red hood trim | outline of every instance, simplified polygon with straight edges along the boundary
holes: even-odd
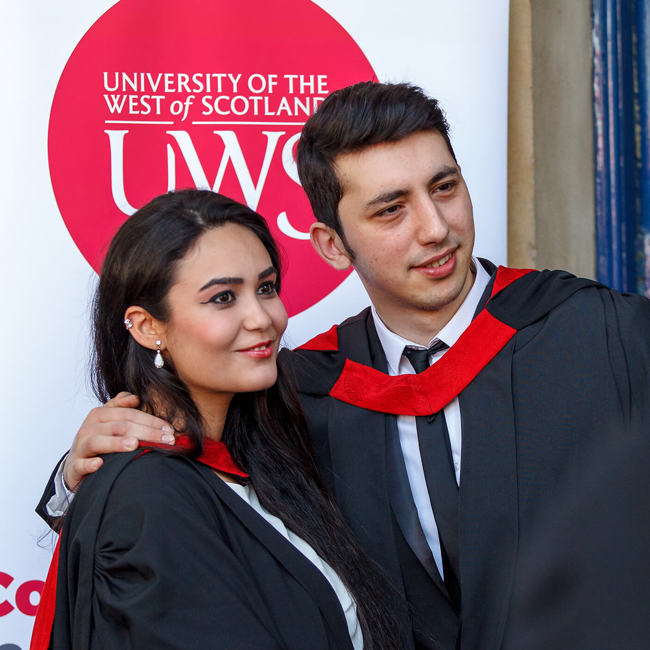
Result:
[[[339,400],[363,408],[380,412],[405,415],[427,415],[439,411],[460,393],[496,355],[514,335],[516,330],[493,316],[484,308],[441,359],[420,374],[391,376],[346,358],[342,373],[328,394]],[[527,274],[531,270],[513,269],[499,267],[491,295],[492,297],[516,280]]]

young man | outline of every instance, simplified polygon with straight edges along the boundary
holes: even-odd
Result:
[[[519,548],[530,542],[537,513],[560,497],[555,485],[571,482],[572,469],[593,447],[625,434],[649,416],[650,303],[637,295],[624,297],[595,283],[560,272],[527,273],[495,266],[472,256],[474,237],[472,203],[448,137],[448,126],[436,101],[410,85],[363,83],[334,92],[306,123],[298,148],[298,172],[317,219],[310,232],[315,250],[336,269],[356,268],[373,305],[296,350],[281,353],[282,362],[292,365],[322,472],[353,530],[408,603],[399,612],[409,648],[487,649],[501,647],[512,595],[521,579],[516,566]],[[77,435],[64,469],[70,485],[98,466],[96,455],[136,444],[136,438],[160,440],[163,422],[131,409],[102,408],[93,410]],[[136,405],[132,397],[120,396],[112,405]]]

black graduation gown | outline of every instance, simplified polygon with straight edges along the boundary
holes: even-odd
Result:
[[[462,623],[462,649],[485,650],[500,648],[510,611],[511,597],[522,578],[518,555],[534,541],[537,512],[565,499],[561,486],[571,490],[570,472],[583,455],[608,439],[625,436],[631,425],[646,433],[650,419],[650,302],[638,296],[625,296],[561,272],[541,272],[519,279],[490,302],[494,315],[517,329],[517,333],[459,395],[463,433],[459,526],[462,619],[451,604],[421,530],[405,473],[396,456],[396,416],[366,409],[329,396],[348,358],[386,373],[386,362],[368,309],[337,327],[338,351],[282,350],[280,362],[293,368],[322,474],[355,534],[398,591],[409,601],[396,606],[395,613],[405,639],[414,631],[413,646],[405,642],[405,648],[456,648]],[[43,506],[55,491],[51,480],[36,511],[52,524]],[[478,307],[484,307],[492,289],[493,278]],[[494,275],[496,267],[482,260],[482,264]]]
[[[578,468],[580,485],[571,491],[563,502],[546,509],[539,519],[532,544],[522,549],[519,561],[522,578],[513,597],[513,604],[503,650],[646,650],[650,645],[650,487],[648,478],[650,463],[650,438],[646,427],[645,431],[598,450]]]
[[[179,456],[135,452],[105,457],[103,470],[85,480],[66,515],[62,531],[55,615],[50,648],[55,649],[190,649],[267,650],[285,649],[352,650],[343,612],[334,591],[319,570],[206,466]]]
[[[351,527],[373,559],[383,567],[393,585],[408,598],[410,609],[398,612],[403,625],[413,624],[416,647],[477,650],[500,648],[514,590],[521,577],[517,563],[519,550],[530,544],[539,510],[566,497],[559,485],[571,490],[570,472],[581,457],[613,437],[625,437],[631,427],[647,427],[650,420],[650,302],[639,296],[625,296],[563,272],[532,272],[505,288],[487,304],[491,314],[518,331],[459,395],[463,436],[461,467],[459,530],[462,615],[456,611],[437,572],[422,533],[403,468],[395,457],[396,417],[330,396],[348,359],[385,372],[386,363],[368,308],[336,328],[337,350],[307,349],[281,353],[282,362],[292,366],[320,465],[327,482]],[[492,289],[493,277],[478,308],[484,306]],[[482,262],[492,273],[495,266]]]

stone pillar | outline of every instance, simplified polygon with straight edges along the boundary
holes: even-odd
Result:
[[[508,185],[509,263],[514,266],[532,266],[538,268],[563,268],[581,276],[595,277],[595,237],[592,86],[591,65],[591,0],[510,0],[509,157]]]

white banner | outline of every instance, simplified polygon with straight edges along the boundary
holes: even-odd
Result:
[[[4,283],[1,328],[5,348],[1,368],[3,447],[0,463],[2,534],[0,538],[0,650],[26,649],[54,541],[33,511],[54,462],[68,447],[86,413],[97,404],[88,387],[88,310],[103,246],[111,231],[129,212],[176,181],[177,186],[208,185],[254,205],[270,221],[289,257],[287,300],[292,317],[284,342],[294,347],[369,303],[354,272],[343,280],[315,259],[304,236],[310,219],[289,157],[302,121],[329,91],[357,80],[412,81],[440,100],[450,122],[452,142],[473,200],[477,235],[476,252],[500,264],[506,261],[507,0],[403,1],[283,0],[279,2],[215,0],[205,17],[192,11],[202,3],[167,0],[75,1],[3,0],[0,18],[2,84],[5,88],[0,113],[3,135],[0,163],[3,202],[0,266]],[[172,37],[180,30],[195,30],[196,38],[183,40]],[[305,265],[314,263],[316,271],[304,272]]]

